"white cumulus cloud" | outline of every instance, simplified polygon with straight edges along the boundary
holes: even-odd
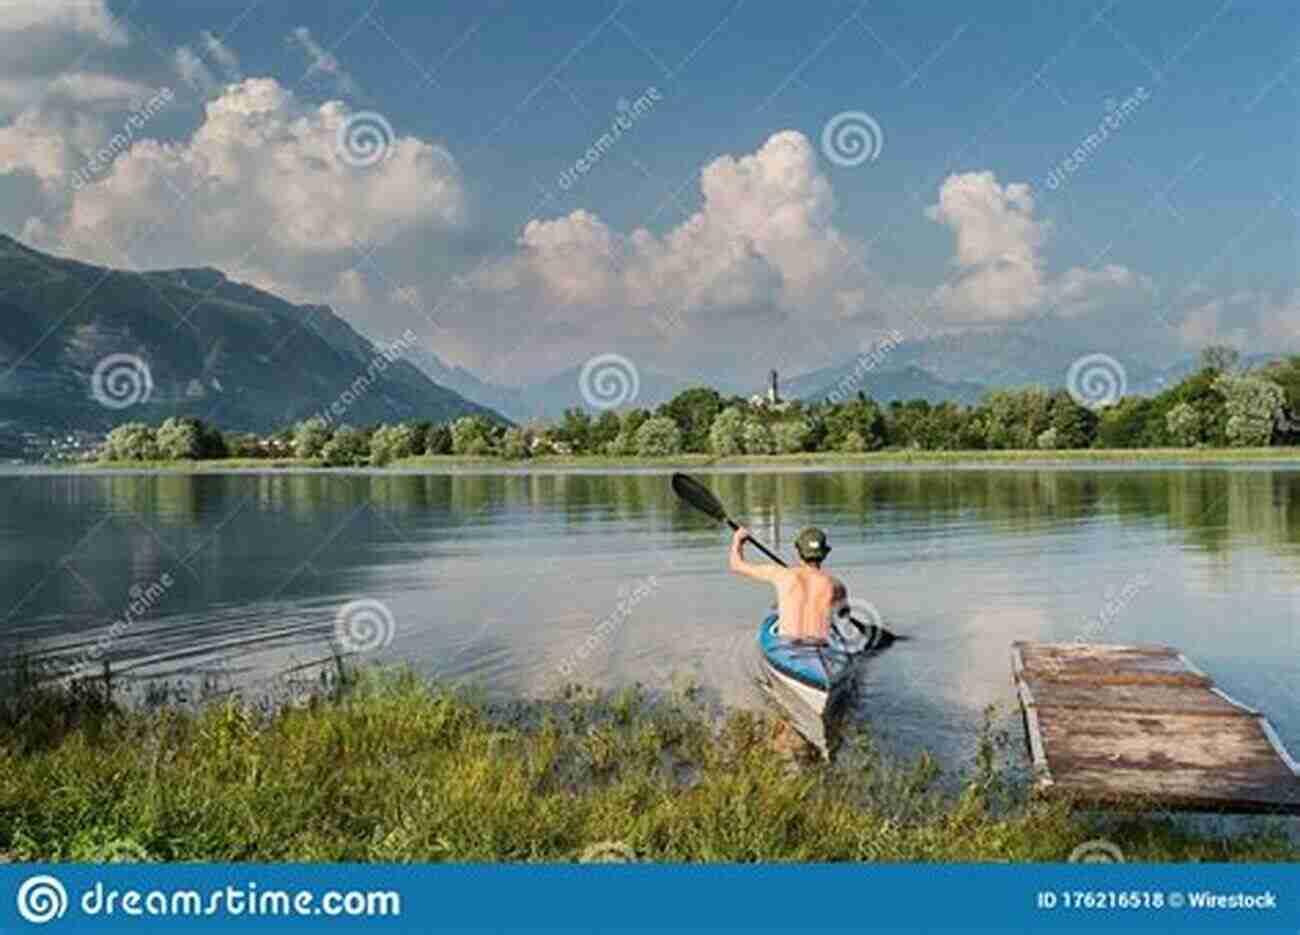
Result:
[[[673,348],[674,354],[725,353],[736,359],[745,344],[808,352],[806,361],[829,350],[834,324],[877,312],[883,286],[864,264],[865,250],[833,225],[834,199],[829,182],[819,169],[814,148],[803,134],[789,129],[774,134],[752,154],[720,156],[701,169],[702,207],[680,224],[660,234],[639,227],[627,233],[616,231],[591,211],[577,210],[558,218],[530,220],[519,237],[517,253],[461,282],[468,293],[460,323],[467,328],[490,320],[474,314],[477,307],[510,305],[522,320],[530,309],[546,308],[545,337],[577,347],[624,336],[652,343],[669,339],[655,322],[667,315],[682,322],[694,340]],[[527,353],[532,349],[531,339],[518,338],[515,347],[497,351]]]
[[[350,110],[337,101],[310,108],[271,78],[234,83],[206,105],[205,118],[189,140],[175,144],[143,139],[118,158],[103,179],[76,192],[62,227],[61,240],[76,254],[121,263],[123,231],[157,230],[141,240],[141,251],[158,263],[251,264],[277,280],[276,271],[290,272],[296,259],[345,253],[359,246],[382,243],[417,229],[447,229],[461,224],[466,209],[459,169],[448,150],[435,143],[398,135],[385,160],[365,170],[355,170],[336,156],[337,135]]]
[[[1118,305],[1127,308],[1135,302],[1150,298],[1153,288],[1150,279],[1114,262],[1098,268],[1073,267],[1058,276],[1049,275],[1042,253],[1051,233],[1050,223],[1035,216],[1035,203],[1030,187],[1022,183],[1000,184],[992,171],[951,174],[941,186],[937,203],[926,208],[927,217],[948,227],[956,236],[955,276],[936,290],[936,304],[955,322],[1016,321],[1038,313],[1074,318]]]

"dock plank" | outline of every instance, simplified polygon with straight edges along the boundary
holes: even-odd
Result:
[[[1042,707],[1060,707],[1155,713],[1188,714],[1207,714],[1242,717],[1246,712],[1230,700],[1201,686],[1142,683],[1090,683],[1083,681],[1056,681],[1040,678],[1030,678],[1026,681],[1038,705]]]
[[[1065,796],[1079,801],[1136,806],[1224,811],[1300,813],[1300,771],[1262,714],[1225,695],[1177,650],[1161,646],[1115,646],[1069,643],[1015,643],[1012,648],[1013,668],[1040,794]]]

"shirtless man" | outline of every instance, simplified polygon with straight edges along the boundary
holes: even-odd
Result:
[[[797,567],[787,568],[774,564],[754,564],[744,560],[743,547],[750,534],[747,528],[741,527],[734,533],[730,554],[730,569],[736,573],[772,584],[777,590],[781,637],[792,639],[826,641],[829,637],[833,613],[841,613],[847,602],[847,590],[842,582],[822,570],[820,566],[831,550],[823,531],[814,527],[803,529],[794,542],[801,561]]]

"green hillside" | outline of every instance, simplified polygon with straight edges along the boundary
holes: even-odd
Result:
[[[229,280],[219,270],[204,268],[138,273],[98,267],[47,255],[0,235],[0,434],[11,442],[24,432],[103,431],[126,420],[154,422],[173,415],[193,416],[232,429],[268,431],[342,404],[337,420],[357,424],[425,419],[439,421],[470,413],[496,414],[433,382],[405,359],[383,360],[378,349],[326,306],[293,304],[267,292]],[[145,363],[152,386],[147,399],[121,409],[103,405],[92,394],[92,379],[97,365],[113,354],[132,355]],[[358,391],[357,381],[369,372],[372,378]],[[371,364],[384,361],[378,376]]]

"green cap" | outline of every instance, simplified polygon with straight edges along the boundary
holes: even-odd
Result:
[[[795,548],[800,557],[806,560],[823,560],[831,550],[824,531],[816,527],[807,527],[799,532],[795,540]]]

